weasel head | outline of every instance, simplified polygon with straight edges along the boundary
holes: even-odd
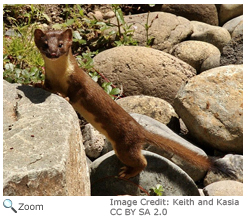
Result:
[[[60,30],[52,30],[45,32],[39,29],[36,29],[34,33],[34,40],[36,45],[45,59],[45,57],[51,60],[55,60],[64,55],[68,55],[70,48],[72,44],[72,30],[68,29],[64,31]]]

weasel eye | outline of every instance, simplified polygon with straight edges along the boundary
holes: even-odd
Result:
[[[59,43],[58,47],[61,48],[63,47],[63,43]]]
[[[48,42],[46,40],[44,43],[44,47],[45,49],[48,48]]]

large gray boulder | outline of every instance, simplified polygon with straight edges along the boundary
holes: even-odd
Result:
[[[123,86],[124,93],[126,96],[139,95],[141,94],[150,96],[159,97],[172,104],[174,100],[174,98],[182,83],[186,81],[190,78],[196,75],[196,70],[188,64],[169,54],[155,49],[137,46],[122,46],[106,50],[100,53],[94,57],[94,68],[97,69],[114,84],[121,85]]]
[[[214,4],[163,4],[161,8],[162,11],[174,14],[178,16],[181,16],[191,21],[192,20],[203,22],[212,25],[218,25],[219,23],[217,10]]]
[[[212,69],[201,73],[190,80],[188,82],[185,86],[180,89],[175,99],[174,107],[178,115],[181,117],[191,134],[199,141],[218,150],[226,152],[242,153],[243,149],[243,65],[230,65]]]
[[[199,196],[198,189],[194,182],[187,174],[174,164],[168,160],[154,153],[146,151],[142,151],[148,162],[147,166],[141,173],[136,176],[129,179],[124,179],[117,177],[120,170],[120,168],[124,166],[119,160],[112,150],[111,151],[94,161],[91,165],[91,190],[93,196],[128,195],[148,195],[150,189],[158,184],[162,185],[164,190],[162,195],[169,196]]]
[[[3,194],[8,196],[15,195],[19,196],[38,195],[51,196],[60,195],[64,196],[69,195],[90,195],[90,191],[89,174],[77,116],[70,104],[64,99],[41,89],[17,84],[13,84],[3,81]]]
[[[185,18],[168,13],[160,12],[153,12],[149,13],[145,13],[141,14],[124,16],[125,23],[129,26],[131,26],[130,29],[134,31],[133,34],[132,39],[137,40],[139,46],[147,46],[147,35],[149,39],[154,38],[154,41],[152,45],[153,48],[166,52],[169,52],[172,47],[182,41],[186,39],[191,34],[193,30],[190,21]],[[117,27],[114,27],[107,30],[104,34],[107,34],[112,31],[118,31]],[[110,20],[111,23],[117,24],[116,18]],[[145,25],[149,25],[149,29],[146,32]],[[124,32],[122,29],[121,27],[122,32]]]

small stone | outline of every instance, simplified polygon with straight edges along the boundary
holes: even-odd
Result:
[[[203,189],[204,194],[207,196],[243,196],[243,183],[231,180],[224,180],[226,181],[221,181],[213,183],[207,186]]]
[[[237,17],[243,14],[243,4],[223,4],[220,6],[219,13],[219,19],[220,25],[222,25],[226,22],[233,18]]]
[[[173,108],[169,103],[162,99],[154,97],[146,96],[141,95],[143,96],[131,96],[123,98],[117,100],[117,103],[122,107],[129,113],[136,113],[148,116],[166,125],[176,132],[180,132],[180,128],[179,119]]]
[[[90,124],[86,124],[84,129],[83,132],[83,143],[85,147],[85,151],[87,156],[91,158],[97,158],[100,156],[103,149],[104,142],[105,138],[106,137],[99,132]]]
[[[111,18],[115,17],[115,13],[113,11],[109,11],[106,13],[104,13],[103,18],[105,20],[107,20]]]
[[[229,32],[231,35],[232,33],[237,26],[238,26],[241,21],[243,21],[243,15],[242,15],[240,16],[239,16],[230,20],[223,25],[223,28],[226,28]]]
[[[225,28],[211,25],[196,21],[191,21],[191,23],[193,26],[193,33],[190,38],[191,40],[195,40],[207,42],[214,45],[215,46],[221,51],[222,51],[222,48],[231,40],[231,36],[230,34]]]
[[[212,44],[200,41],[195,41],[192,40],[188,41],[182,42],[178,44],[172,49],[171,54],[185,62],[195,68],[198,73],[202,72],[209,69],[217,67],[220,65],[220,52],[218,48],[213,45]]]

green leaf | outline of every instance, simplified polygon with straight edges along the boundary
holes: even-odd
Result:
[[[14,71],[15,65],[11,63],[6,63],[5,65],[5,69],[10,71]]]
[[[52,28],[57,29],[61,29],[62,25],[62,24],[57,23],[53,25],[52,24]]]
[[[107,34],[111,35],[115,35],[116,33],[116,31],[114,30],[111,31]]]
[[[73,31],[73,37],[78,40],[81,40],[82,38],[82,37],[78,31]]]
[[[87,41],[82,39],[78,41],[80,43],[78,44],[85,45],[87,44]]]
[[[110,82],[104,82],[102,85],[103,89],[107,92],[106,93],[110,94],[110,93],[112,89],[112,85],[111,87],[112,83]]]
[[[22,70],[18,68],[15,69],[15,74],[16,78],[19,78],[22,72]]]
[[[77,4],[77,7],[79,11],[79,13],[83,18],[84,14],[83,9],[81,8],[79,4]]]
[[[118,88],[113,88],[110,93],[110,95],[116,95],[120,94],[120,89]]]
[[[106,23],[104,22],[97,22],[96,25],[102,26],[106,26]]]
[[[124,19],[123,14],[120,8],[119,7],[116,11],[116,16],[117,18],[121,23],[122,24],[124,25],[125,23]]]
[[[50,24],[51,20],[50,17],[46,14],[44,13],[43,12],[43,16]]]
[[[74,23],[74,19],[68,19],[66,23],[64,23],[68,26],[72,25]]]
[[[23,69],[22,71],[22,75],[26,77],[27,79],[30,75],[27,69]]]
[[[95,72],[93,73],[89,73],[89,74],[94,81],[97,82],[100,77],[101,76],[97,74],[99,73]]]
[[[92,79],[96,82],[97,82],[100,76],[93,76]]]

